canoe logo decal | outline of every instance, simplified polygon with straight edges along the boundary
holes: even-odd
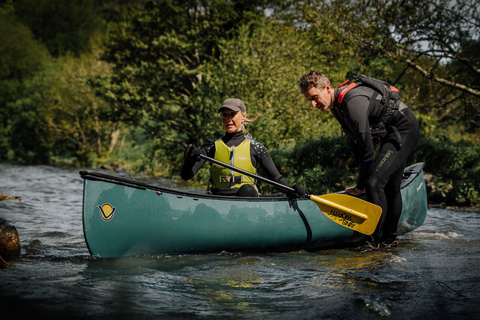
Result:
[[[98,206],[100,210],[100,214],[103,220],[107,221],[111,220],[116,209],[116,208],[109,204],[103,204],[102,206]]]

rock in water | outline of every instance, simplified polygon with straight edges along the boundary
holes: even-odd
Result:
[[[20,243],[18,233],[15,227],[10,225],[4,218],[0,218],[0,268],[8,268],[9,264],[3,259],[7,259],[11,257],[20,256]]]
[[[4,196],[0,191],[0,201],[5,200],[18,200],[23,201],[20,197],[16,196],[12,196],[8,195]]]

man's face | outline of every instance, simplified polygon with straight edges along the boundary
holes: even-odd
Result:
[[[312,87],[304,93],[305,98],[310,101],[312,107],[316,108],[323,112],[331,108],[332,106],[332,89],[330,85],[326,84],[323,90],[316,87]]]

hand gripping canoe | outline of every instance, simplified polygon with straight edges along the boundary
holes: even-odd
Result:
[[[324,214],[333,221],[345,227],[356,231],[366,235],[372,235],[376,228],[382,213],[381,207],[353,196],[342,194],[326,194],[321,196],[309,195],[310,200],[314,201]],[[203,159],[232,170],[272,185],[283,193],[295,193],[294,189],[290,187],[257,175],[215,159],[202,154],[199,156]]]

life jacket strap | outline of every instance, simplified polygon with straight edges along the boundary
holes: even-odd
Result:
[[[346,87],[339,93],[338,98],[337,100],[339,104],[341,104],[346,93],[352,89],[359,84],[355,83],[357,82],[353,82]],[[349,79],[347,82],[350,81]]]

